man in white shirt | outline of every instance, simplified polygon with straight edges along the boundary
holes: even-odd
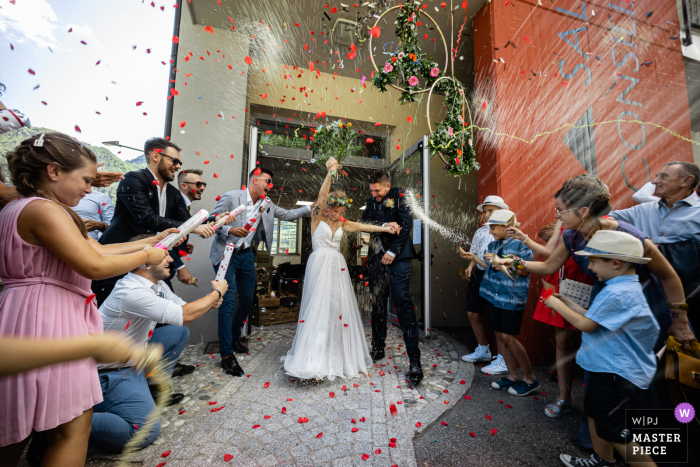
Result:
[[[218,331],[222,366],[225,372],[234,376],[240,376],[244,374],[233,353],[247,353],[248,349],[240,342],[241,332],[253,302],[256,282],[255,257],[255,246],[263,239],[270,254],[274,231],[274,219],[278,218],[287,221],[294,221],[301,217],[310,216],[311,210],[309,206],[289,211],[267,202],[266,196],[272,186],[273,171],[260,166],[249,174],[248,189],[230,191],[223,195],[212,211],[213,215],[232,211],[243,204],[247,206],[246,213],[238,216],[236,221],[217,230],[210,256],[215,272],[222,261],[227,242],[236,246],[225,274],[229,287],[219,311]]]
[[[136,268],[119,281],[99,309],[102,316],[104,329],[120,332],[140,344],[159,343],[164,347],[164,359],[170,362],[165,371],[171,372],[189,338],[189,330],[185,325],[201,317],[208,311],[219,307],[228,288],[227,282],[212,281],[212,291],[199,300],[187,303],[174,294],[163,281],[170,273],[169,267],[173,259],[167,255],[165,260],[157,266],[151,266],[147,269]],[[150,386],[144,373],[136,373],[129,367],[123,367],[117,364],[99,364],[98,370],[104,401],[93,407],[92,428],[90,438],[91,447],[100,447],[120,451],[136,430],[142,426],[155,406],[153,392],[158,392]],[[141,446],[148,446],[160,433],[159,421]],[[181,394],[173,394],[169,405],[173,405],[185,397]],[[156,323],[166,323],[157,328]]]
[[[105,230],[109,227],[114,213],[114,206],[109,196],[93,189],[92,192],[84,196],[76,206],[72,208],[83,221],[90,236],[97,241]]]

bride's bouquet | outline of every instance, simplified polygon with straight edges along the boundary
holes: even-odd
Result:
[[[325,167],[326,161],[333,156],[340,164],[348,156],[362,156],[362,146],[354,144],[358,136],[352,129],[352,123],[344,123],[341,119],[323,126],[319,126],[314,132],[314,136],[311,143],[314,150],[318,155],[316,161],[320,166]],[[334,170],[331,174],[335,178],[337,175]]]

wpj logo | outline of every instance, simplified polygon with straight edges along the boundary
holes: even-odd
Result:
[[[695,412],[691,404],[683,403],[675,409],[629,409],[625,411],[626,425],[630,443],[626,445],[626,456],[644,454],[651,456],[656,463],[683,463],[688,462],[688,452],[689,448],[688,427],[687,423],[694,418]]]

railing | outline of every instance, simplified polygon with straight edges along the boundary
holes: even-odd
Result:
[[[681,6],[684,25],[682,42],[685,47],[692,45],[692,36],[691,29],[694,28],[700,29],[700,0],[681,0]]]

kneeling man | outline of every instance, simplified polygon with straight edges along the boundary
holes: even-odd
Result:
[[[121,332],[140,344],[157,343],[164,345],[163,356],[169,363],[166,369],[170,374],[189,338],[189,330],[185,325],[199,318],[211,309],[219,307],[228,287],[227,281],[212,281],[212,291],[202,298],[188,304],[173,293],[163,281],[169,277],[172,258],[167,255],[163,262],[145,269],[137,268],[118,281],[114,289],[99,309],[102,316],[104,329]],[[128,367],[104,364],[97,366],[104,400],[93,408],[92,429],[90,437],[90,447],[99,447],[116,450],[121,450],[134,433],[145,423],[148,416],[155,406],[153,388],[149,388],[148,380],[144,374],[134,372]],[[147,446],[156,439],[160,432],[160,421],[156,425],[141,446]],[[172,394],[170,406],[178,402],[185,396],[180,394]],[[166,325],[156,328],[158,322]]]

